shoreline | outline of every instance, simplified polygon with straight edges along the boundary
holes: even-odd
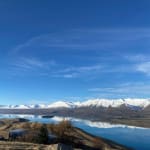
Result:
[[[50,117],[50,119],[56,117],[62,118],[58,121],[63,120],[63,118],[68,118],[86,121],[91,121],[93,123],[107,123],[111,125],[117,126],[118,125],[125,127],[128,126],[132,128],[132,127],[144,129],[150,129],[150,119],[146,118],[138,118],[122,119],[113,119],[109,120],[103,119],[90,119],[90,118],[88,119],[87,117],[83,118],[81,118],[70,116],[65,116],[61,115],[63,116],[55,115],[57,116],[53,115],[49,115],[49,116],[53,116],[54,117]],[[0,113],[0,115],[16,115],[16,117],[20,118],[24,118],[24,116],[26,116],[25,118],[29,115],[33,116],[31,117],[37,116],[35,117],[39,116],[41,117],[46,116],[48,116],[44,114],[44,115],[39,114],[35,113],[36,114],[32,113],[31,114],[27,113],[9,113],[3,112],[5,113]],[[49,119],[48,117],[47,119]]]

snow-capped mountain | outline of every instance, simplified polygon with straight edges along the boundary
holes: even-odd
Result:
[[[150,105],[150,99],[132,99],[129,98],[125,99],[111,99],[113,100],[107,99],[92,99],[82,102],[75,102],[59,101],[49,104],[43,104],[25,105],[0,105],[0,109],[40,109],[57,108],[72,108],[89,107],[114,107],[112,108],[121,107],[119,106],[124,105],[130,108],[135,108],[139,107],[140,108],[144,108]]]
[[[67,108],[72,108],[76,106],[75,104],[71,102],[62,101],[58,101],[54,103],[48,105],[47,108],[62,108],[60,107]]]
[[[143,107],[148,107],[146,106],[150,105],[150,99],[133,99],[127,98],[129,99],[112,99],[114,100],[106,99],[93,99],[83,102],[78,106],[83,107],[91,106],[98,107],[110,107],[108,106],[114,107],[118,107],[122,105],[129,106]]]

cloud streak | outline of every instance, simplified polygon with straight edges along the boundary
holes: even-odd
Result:
[[[149,55],[137,54],[139,55],[134,55],[126,56],[125,58],[129,61],[133,63],[133,69],[136,73],[136,71],[139,72],[140,72],[146,75],[150,76],[150,59]]]
[[[16,61],[11,64],[13,70],[17,70],[20,71],[18,70],[22,71],[29,72],[29,73],[35,71],[43,70],[47,71],[52,67],[56,65],[55,61],[51,60],[52,61],[46,61],[40,60],[36,58],[32,57],[28,58],[24,57],[19,57]]]
[[[15,68],[24,70],[29,71],[39,69],[44,74],[48,76],[60,78],[74,78],[87,76],[91,76],[95,77],[99,75],[111,73],[118,73],[122,74],[131,73],[142,73],[149,76],[150,74],[150,59],[146,56],[141,54],[133,55],[127,51],[128,55],[123,56],[125,55],[124,49],[126,45],[131,46],[140,43],[141,40],[146,39],[147,43],[150,43],[150,28],[137,28],[131,29],[123,28],[121,29],[78,29],[63,31],[58,33],[54,33],[37,36],[32,38],[28,40],[24,43],[16,46],[12,51],[17,59],[13,65]],[[97,58],[99,57],[96,55],[90,57],[94,57],[92,63],[91,61],[89,66],[81,63],[80,65],[76,66],[72,63],[69,65],[62,62],[57,63],[57,68],[55,64],[58,60],[57,55],[54,55],[55,61],[45,61],[43,58],[39,60],[40,56],[36,56],[37,50],[44,55],[48,55],[48,51],[51,52],[58,53],[60,57],[62,52],[68,52],[64,54],[72,54],[72,52],[81,51],[83,50],[88,51],[95,53],[95,50],[100,52],[99,55],[105,58],[101,63]],[[115,56],[103,56],[103,50],[105,51],[110,50]],[[117,60],[121,60],[121,62],[111,63]],[[110,63],[109,57],[113,60]],[[119,56],[119,51],[122,51]],[[26,57],[30,55],[32,57]],[[50,68],[53,66],[52,70]]]
[[[145,28],[136,28],[138,29],[133,28],[127,29],[129,28],[123,28],[121,29],[80,29],[68,30],[57,33],[52,33],[38,36],[30,39],[24,43],[16,46],[13,50],[15,52],[23,51],[25,49],[27,50],[28,48],[36,46],[40,46],[52,48],[56,48],[60,50],[69,50],[73,49],[78,50],[105,50],[113,48],[123,48],[128,42],[128,45],[135,44],[136,42],[137,41],[145,39],[149,40],[146,42],[149,43],[150,39],[150,30],[149,28],[143,29]]]
[[[69,67],[62,69],[59,70],[54,73],[54,77],[58,77],[69,78],[74,78],[86,76],[90,76],[95,74],[96,73],[100,72],[103,67],[104,66],[100,65],[96,64],[97,65],[87,66],[83,66],[73,67]]]
[[[76,78],[83,77],[92,76],[97,79],[98,75],[101,75],[115,73],[123,74],[125,75],[127,73],[142,73],[149,76],[150,74],[150,64],[149,60],[148,62],[138,61],[140,62],[134,61],[133,63],[121,64],[117,64],[113,65],[105,63],[106,64],[101,63],[97,64],[82,66],[83,65],[73,66],[68,66],[68,67],[64,64],[60,64],[55,61],[52,60],[48,61],[39,60],[39,59],[32,57],[29,58],[23,57],[20,58],[18,58],[18,60],[14,62],[13,63],[12,65],[15,70],[20,70],[28,72],[35,71],[40,71],[39,75],[40,74],[42,73],[44,75],[52,77],[63,78]]]
[[[90,92],[95,93],[99,95],[108,96],[113,96],[111,95],[118,97],[116,96],[130,97],[128,96],[137,97],[142,96],[144,97],[149,96],[150,86],[148,83],[138,82],[134,83],[127,83],[121,84],[117,86],[107,87],[91,88],[87,90]]]
[[[150,61],[146,62],[144,62],[137,65],[136,67],[137,71],[138,71],[147,75],[150,76]]]

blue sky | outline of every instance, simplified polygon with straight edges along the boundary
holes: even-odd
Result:
[[[125,98],[127,97],[150,98],[150,20],[150,0],[126,0],[122,1],[118,0],[88,0],[84,1],[78,0],[57,0],[53,1],[45,0],[33,0],[29,1],[25,0],[1,0],[0,3],[0,104],[14,104],[45,103],[52,102],[56,100],[70,100],[68,101],[84,100],[90,98]]]

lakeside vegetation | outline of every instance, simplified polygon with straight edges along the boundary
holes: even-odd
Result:
[[[55,146],[61,143],[62,144],[73,148],[77,148],[81,150],[115,150],[113,149],[120,150],[126,150],[130,149],[109,140],[94,136],[87,133],[80,129],[73,127],[71,123],[68,121],[64,120],[57,124],[46,124],[29,122],[28,120],[24,119],[1,119],[0,122],[0,136],[3,137],[3,141],[4,142],[0,142],[0,148],[4,146],[1,146],[7,142],[9,144],[14,143],[14,145],[19,142],[20,144],[25,142],[28,143],[39,144],[43,144],[49,146],[55,145]],[[25,134],[17,134],[17,136],[14,136],[10,135],[11,131],[16,131],[17,129],[21,129],[27,131],[23,133]]]

